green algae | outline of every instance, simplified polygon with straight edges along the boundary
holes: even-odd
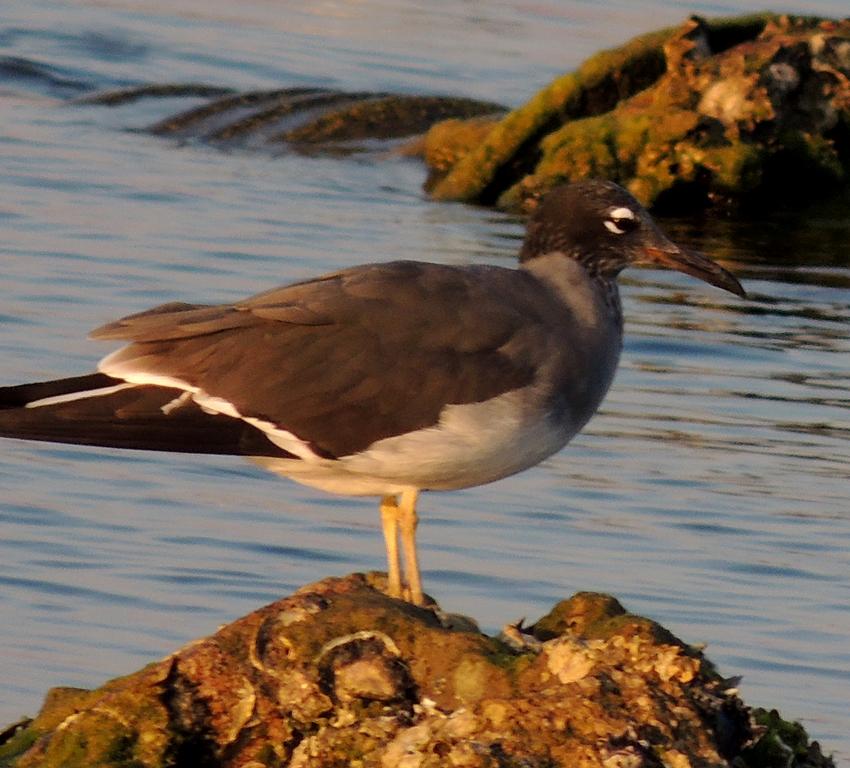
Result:
[[[763,14],[706,21],[693,18],[677,29],[666,29],[636,38],[620,48],[595,55],[574,72],[559,77],[485,133],[466,130],[463,121],[435,125],[426,138],[426,157],[431,173],[427,187],[435,198],[491,203],[505,209],[528,209],[550,188],[561,181],[592,177],[612,178],[628,188],[645,205],[658,207],[739,205],[823,193],[847,183],[850,166],[850,62],[843,52],[850,37],[850,21],[834,22],[818,18]]]
[[[584,108],[608,109],[629,90],[645,88],[663,72],[664,64],[661,46],[670,34],[670,29],[636,37],[624,46],[596,54],[583,64],[577,72],[560,76],[530,99],[526,104],[510,113],[492,129],[478,147],[464,157],[442,178],[431,186],[430,192],[436,199],[479,201],[500,167],[509,161],[528,142],[552,122],[579,115]],[[629,77],[617,76],[627,72]]]
[[[0,768],[6,768],[13,765],[19,757],[32,748],[41,733],[38,729],[32,727],[32,720],[28,719],[7,730],[7,737],[0,746]]]
[[[765,730],[753,745],[745,749],[740,756],[741,764],[747,768],[772,768],[779,765],[785,768],[808,768],[812,766],[823,765],[825,760],[830,760],[824,757],[817,742],[811,742],[803,726],[798,723],[784,720],[776,710],[753,709],[753,717],[756,724]]]

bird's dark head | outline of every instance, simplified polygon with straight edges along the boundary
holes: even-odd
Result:
[[[520,261],[525,262],[548,253],[561,252],[582,263],[590,274],[614,277],[627,266],[640,263],[665,266],[693,276],[742,297],[746,295],[738,280],[730,273],[702,254],[679,247],[667,238],[641,204],[627,191],[613,182],[601,180],[584,180],[553,188],[541,201],[528,222],[527,233],[520,255]]]

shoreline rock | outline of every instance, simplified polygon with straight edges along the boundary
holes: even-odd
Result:
[[[320,87],[286,87],[273,90],[238,92],[205,84],[154,84],[81,96],[69,102],[77,106],[116,107],[150,99],[206,99],[202,103],[169,115],[142,130],[177,142],[200,141],[226,149],[239,148],[276,154],[406,156],[423,159],[429,172],[424,188],[435,199],[467,202],[527,212],[546,191],[560,182],[591,177],[609,178],[628,188],[643,204],[659,213],[687,213],[713,207],[733,211],[827,197],[850,182],[850,21],[763,13],[710,19],[692,16],[680,26],[647,33],[590,57],[574,71],[558,77],[516,109],[456,95],[396,94],[381,92],[347,92]]]
[[[385,596],[383,574],[356,574],[320,581],[240,619],[129,676],[112,680],[97,690],[51,689],[37,718],[3,730],[0,740],[0,767],[178,767],[355,766],[381,768],[602,766],[606,768],[735,766],[739,768],[826,767],[834,765],[798,724],[783,721],[777,713],[750,709],[739,699],[735,680],[724,679],[699,650],[682,642],[654,621],[627,613],[612,596],[579,592],[529,628],[509,626],[499,638],[481,634],[471,619],[444,614],[436,604],[424,609]]]
[[[628,188],[646,207],[679,212],[715,207],[764,204],[767,199],[821,196],[846,184],[850,174],[850,21],[767,14],[707,20],[693,16],[677,29],[666,29],[640,36],[615,49],[595,54],[574,72],[560,76],[523,105],[492,125],[483,138],[470,134],[464,144],[464,120],[434,125],[426,139],[426,161],[432,173],[427,187],[434,198],[490,204],[506,209],[529,209],[539,197],[558,182],[589,177],[609,178]]]

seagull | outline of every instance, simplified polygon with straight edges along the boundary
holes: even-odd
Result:
[[[673,244],[631,194],[611,181],[585,180],[552,188],[530,217],[517,268],[488,265],[449,265],[408,260],[363,265],[280,287],[228,305],[168,303],[97,328],[92,338],[126,343],[100,361],[96,373],[0,388],[0,437],[116,448],[245,456],[275,473],[336,494],[378,496],[388,564],[387,592],[417,605],[425,605],[415,540],[418,495],[425,490],[455,490],[489,483],[532,467],[563,448],[595,413],[612,382],[621,352],[623,322],[616,277],[625,267],[638,263],[667,266],[745,298],[745,292],[735,277],[707,257]]]

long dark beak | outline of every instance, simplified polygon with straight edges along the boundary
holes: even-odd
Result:
[[[644,246],[642,250],[648,262],[670,268],[692,276],[746,299],[746,292],[736,278],[728,271],[707,257],[698,252],[681,248],[670,241],[666,241],[663,246]]]

